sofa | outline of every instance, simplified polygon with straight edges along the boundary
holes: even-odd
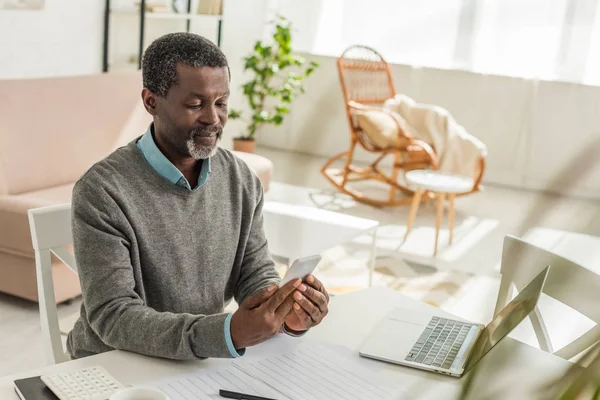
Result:
[[[27,214],[27,209],[70,202],[74,182],[94,163],[146,131],[150,119],[141,102],[141,76],[138,72],[85,76],[14,80],[0,80],[0,291],[34,301],[38,299],[35,272],[35,263]],[[56,302],[61,302],[79,296],[80,290],[78,277],[59,261],[53,258],[53,272]],[[273,164],[267,159],[258,155],[235,153],[249,164],[262,181],[264,188],[268,190]]]

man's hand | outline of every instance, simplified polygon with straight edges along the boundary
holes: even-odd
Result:
[[[328,313],[328,308],[329,296],[322,283],[311,274],[306,279],[306,283],[299,285],[298,289],[293,296],[294,302],[293,307],[293,311],[285,320],[286,327],[296,333],[308,330],[310,328],[319,324]]]
[[[277,334],[285,319],[292,311],[294,300],[292,295],[296,289],[301,283],[301,279],[296,279],[289,282],[278,290],[276,290],[278,286],[274,284],[254,295],[249,297],[242,303],[237,311],[232,315],[230,328],[231,336],[234,346],[237,350],[258,344]]]

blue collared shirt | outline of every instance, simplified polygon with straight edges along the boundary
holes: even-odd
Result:
[[[137,146],[141,151],[145,158],[156,171],[160,175],[170,182],[187,189],[192,190],[189,183],[182,173],[173,165],[157,146],[152,135],[152,123],[147,131],[137,142]],[[209,175],[211,171],[210,157],[203,160],[197,186],[193,190],[197,190],[206,184]]]
[[[149,164],[154,168],[157,173],[170,182],[189,190],[192,190],[188,181],[184,176],[168,159],[157,146],[152,135],[152,123],[145,134],[140,138],[136,144]],[[235,348],[231,336],[231,331],[230,327],[232,314],[229,314],[226,318],[224,324],[224,334],[226,343],[232,357],[236,358],[241,356],[245,353],[245,349],[238,351]],[[203,159],[197,186],[193,190],[197,190],[206,184],[209,175],[211,171],[210,158]]]

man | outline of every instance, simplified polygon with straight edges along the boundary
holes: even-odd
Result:
[[[68,337],[67,348],[72,357],[77,358],[115,349],[180,360],[213,357],[239,357],[245,348],[262,342],[281,331],[297,336],[320,322],[328,312],[328,295],[320,281],[310,275],[304,283],[298,279],[278,288],[279,279],[268,251],[262,219],[263,193],[261,184],[245,163],[228,151],[218,147],[227,119],[227,105],[229,94],[229,68],[224,54],[211,42],[197,35],[178,33],[163,36],[150,45],[143,58],[143,105],[153,117],[153,123],[142,137],[119,149],[92,167],[75,185],[72,199],[74,244],[83,296],[81,315]],[[241,305],[234,314],[223,313],[224,307],[233,298]]]

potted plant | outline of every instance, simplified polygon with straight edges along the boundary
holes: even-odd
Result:
[[[231,120],[243,119],[247,124],[244,132],[238,136],[234,138],[234,150],[249,152],[253,152],[255,147],[255,135],[265,124],[281,125],[285,115],[289,113],[291,103],[299,94],[304,93],[303,80],[312,74],[319,63],[312,61],[307,64],[306,60],[302,57],[292,53],[291,41],[292,31],[291,23],[281,15],[275,21],[275,28],[272,38],[273,43],[269,45],[260,40],[256,42],[252,53],[244,59],[244,71],[251,71],[251,79],[242,85],[244,95],[249,106],[250,117],[244,120],[242,111],[233,109],[228,113]]]

